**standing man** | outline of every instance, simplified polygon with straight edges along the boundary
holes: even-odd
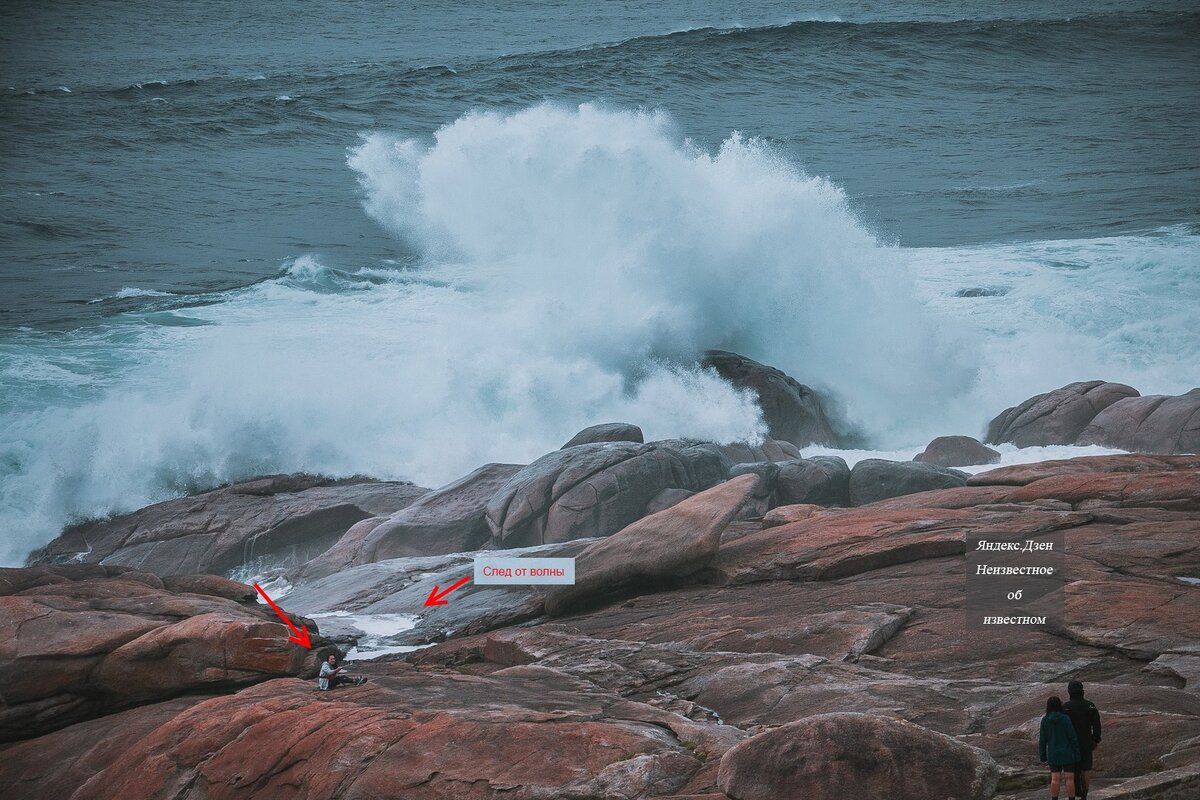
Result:
[[[1090,772],[1093,767],[1093,751],[1101,740],[1101,722],[1097,707],[1084,697],[1084,688],[1082,682],[1073,679],[1068,685],[1069,700],[1065,705],[1065,710],[1072,722],[1078,739],[1081,757],[1075,766],[1075,786],[1079,798],[1087,798],[1090,780]]]

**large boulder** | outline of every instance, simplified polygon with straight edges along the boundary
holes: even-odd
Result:
[[[912,461],[946,467],[956,467],[998,463],[1001,459],[1000,453],[986,446],[973,437],[956,435],[938,437],[932,440],[923,452],[914,457]]]
[[[730,463],[711,445],[676,443],[596,443],[577,446],[547,454],[516,473],[489,501],[486,514],[494,545],[510,548],[610,535],[643,516],[649,502],[664,489],[704,490],[725,479]]]
[[[850,506],[849,490],[851,471],[844,459],[836,456],[817,456],[811,458],[782,462],[775,484],[775,501],[777,505],[808,504],[827,506]]]
[[[801,447],[812,444],[837,445],[836,437],[821,406],[820,398],[813,390],[777,369],[732,352],[711,349],[704,354],[701,365],[712,369],[735,386],[756,392],[770,438],[786,441]]]
[[[801,458],[800,450],[790,442],[771,439],[766,439],[760,443],[752,444],[739,442],[719,446],[720,452],[728,458],[733,464],[748,463],[788,461]]]
[[[644,443],[643,431],[636,425],[625,423],[605,423],[587,427],[576,434],[560,449],[565,449],[583,444],[610,442],[625,442]]]
[[[581,601],[618,590],[634,583],[657,581],[689,575],[708,565],[718,550],[722,533],[760,484],[759,476],[751,473],[733,478],[727,482],[689,498],[674,506],[633,523],[616,534],[589,546],[576,557],[576,581],[574,585],[556,586],[547,591],[545,607],[548,614],[559,615]]]
[[[968,476],[960,471],[918,462],[897,462],[880,459],[867,459],[857,463],[851,472],[849,483],[850,506],[860,506],[895,497],[921,492],[965,486]]]
[[[73,526],[29,558],[29,564],[80,563],[131,567],[160,575],[204,573],[223,574],[241,565],[255,563],[265,566],[298,566],[330,548],[355,524],[368,518],[387,516],[415,501],[429,490],[404,482],[383,482],[360,478],[336,481],[305,475],[283,475],[257,479],[149,506],[134,512]]]
[[[1112,404],[1096,415],[1078,438],[1078,444],[1092,444],[1132,451],[1169,454],[1200,452],[1200,387],[1180,396],[1165,396],[1159,395],[1127,398]]]
[[[696,492],[680,489],[665,489],[653,497],[647,505],[646,510],[647,515],[656,513],[676,505],[689,497],[693,496]]]
[[[280,676],[316,673],[318,657],[330,651],[311,621],[292,617],[295,627],[306,626],[316,650],[306,649],[288,639],[292,632],[268,609],[253,602],[253,589],[244,585],[235,593],[228,582],[185,581],[168,588],[155,575],[102,566],[54,566],[0,570],[0,670],[4,675],[0,713],[0,741],[32,737],[75,722],[136,705],[188,693],[247,685]]]
[[[948,798],[964,800],[989,800],[996,788],[1000,770],[987,752],[909,722],[875,715],[844,712],[817,715],[793,722],[747,739],[726,752],[721,761],[717,785],[733,800],[778,800],[782,798],[803,798],[807,800],[843,800],[850,797],[885,797],[891,800],[926,800]]]
[[[372,518],[356,524],[329,550],[304,565],[296,574],[298,578],[308,580],[329,575],[349,566],[408,556],[428,556],[477,550],[489,541],[490,532],[485,515],[488,502],[521,469],[522,465],[490,463],[478,468],[462,478],[422,496],[410,505],[386,518]]]
[[[752,497],[743,504],[737,518],[742,519],[760,519],[775,505],[773,501],[776,481],[780,471],[779,465],[775,462],[769,462],[745,463],[734,465],[730,472],[730,478],[751,474],[757,475],[760,480]]]
[[[1123,399],[1140,396],[1137,390],[1123,384],[1100,381],[1089,381],[1069,384],[1053,391],[1032,397],[1017,406],[1005,410],[990,422],[985,439],[988,444],[1012,443],[1019,447],[1074,444],[1084,430],[1100,412]]]

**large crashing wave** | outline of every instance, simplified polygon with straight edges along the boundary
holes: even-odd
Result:
[[[514,345],[508,363],[524,364],[534,355],[597,366],[628,381],[656,372],[656,364],[689,366],[702,348],[721,347],[752,355],[834,395],[845,418],[875,436],[920,435],[973,381],[973,369],[962,341],[918,305],[896,249],[881,246],[853,216],[840,187],[805,174],[760,142],[733,135],[712,156],[679,137],[663,114],[621,111],[586,105],[574,109],[545,105],[512,114],[472,113],[438,131],[432,144],[371,134],[349,159],[366,193],[366,210],[381,223],[434,260],[461,263],[493,305],[472,338],[500,337]]]
[[[939,408],[971,382],[968,360],[915,302],[893,249],[882,247],[856,222],[837,186],[805,175],[762,144],[734,135],[711,155],[684,141],[661,114],[541,105],[515,114],[471,114],[441,129],[431,145],[372,134],[349,157],[362,182],[369,213],[427,255],[411,269],[332,270],[313,257],[298,258],[283,276],[213,297],[198,306],[119,315],[102,331],[81,331],[62,338],[32,333],[6,344],[0,360],[8,396],[0,445],[0,559],[13,564],[72,519],[128,510],[197,488],[264,472],[301,470],[338,475],[361,473],[438,485],[490,460],[527,461],[555,447],[584,425],[619,419],[640,424],[650,438],[690,436],[726,441],[760,437],[764,428],[753,398],[694,366],[701,349],[724,346],[762,360],[837,395],[846,418],[882,439],[915,440],[942,421]]]

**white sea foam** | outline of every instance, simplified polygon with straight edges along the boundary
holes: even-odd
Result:
[[[365,643],[361,643],[348,650],[346,657],[346,662],[376,659],[386,655],[410,653],[434,646],[433,644],[413,645],[389,645]]]
[[[354,636],[357,642],[347,655],[347,660],[366,660],[390,654],[413,652],[431,645],[397,644],[394,637],[413,628],[419,619],[418,615],[398,613],[394,614],[368,614],[338,611],[310,615],[318,624],[322,636]]]
[[[963,466],[956,469],[973,474],[1004,466],[1089,456],[1107,455],[1124,452],[1119,450],[1097,446],[1046,446],[1019,448],[1011,444],[992,445],[1000,454],[1000,460],[994,464]],[[882,450],[853,449],[849,450],[818,446],[802,447],[801,454],[806,457],[833,455],[841,457],[852,467],[859,462],[868,459],[883,459],[897,461],[910,461],[925,449],[925,442],[904,447]]]
[[[712,156],[682,141],[662,114],[613,111],[586,105],[573,110],[544,105],[515,114],[472,114],[438,131],[433,146],[374,134],[350,158],[367,195],[367,210],[385,226],[436,260],[458,260],[490,297],[517,311],[507,327],[559,357],[584,359],[627,377],[644,368],[646,358],[684,366],[704,347],[726,347],[765,361],[839,396],[848,416],[871,431],[909,430],[971,386],[974,366],[958,330],[927,313],[917,302],[897,250],[880,246],[848,210],[843,192],[829,182],[805,175],[762,144],[735,134]]]
[[[138,287],[125,287],[114,294],[88,301],[90,305],[112,299],[129,299],[143,297],[164,297],[171,296],[171,293],[157,290],[137,288]]]
[[[260,473],[301,470],[338,475],[362,473],[439,485],[491,460],[527,463],[591,423],[619,420],[640,424],[648,437],[693,436],[725,441],[761,436],[762,421],[752,398],[691,365],[701,348],[726,347],[772,364],[834,396],[840,414],[867,435],[872,447],[910,457],[934,434],[979,433],[989,417],[1015,402],[1073,379],[1099,377],[1127,381],[1145,392],[1178,391],[1196,383],[1199,237],[1183,229],[1139,237],[911,251],[881,246],[857,222],[836,185],[808,176],[756,141],[734,135],[714,154],[694,148],[659,113],[540,106],[513,114],[471,114],[441,129],[432,143],[373,133],[350,155],[370,214],[425,255],[423,262],[390,269],[356,263],[333,270],[312,255],[295,259],[280,277],[213,297],[186,311],[191,325],[166,325],[146,312],[116,315],[98,333],[20,334],[0,345],[0,562],[17,563],[70,519],[128,510],[199,487]],[[956,297],[958,289],[997,285],[1010,289],[1004,296]]]
[[[1195,324],[1200,303],[1200,237],[1184,226],[1176,226],[1141,235],[952,248],[924,248],[905,251],[923,304],[979,333],[983,348],[976,354],[979,370],[975,390],[966,397],[966,407],[975,409],[975,427],[950,432],[979,433],[987,411],[993,414],[1032,395],[1077,380],[1102,379],[1128,383],[1144,393],[1182,393],[1200,384],[1200,325]],[[1008,291],[1001,296],[957,297],[959,289],[996,285]]]
[[[419,615],[405,614],[368,614],[343,611],[313,613],[311,618],[324,625],[329,625],[352,628],[372,638],[386,638],[412,629],[419,619]],[[322,630],[329,633],[324,626]]]

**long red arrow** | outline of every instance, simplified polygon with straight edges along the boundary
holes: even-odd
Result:
[[[258,591],[269,606],[276,612],[292,631],[294,635],[289,637],[289,640],[295,642],[308,649],[312,646],[306,625],[299,629],[292,623],[282,610],[278,607],[258,584],[254,583],[254,588]]]
[[[425,602],[425,606],[447,605],[448,601],[444,598],[470,580],[470,576],[466,576],[445,590],[439,592],[439,587],[435,584],[428,597]]]

